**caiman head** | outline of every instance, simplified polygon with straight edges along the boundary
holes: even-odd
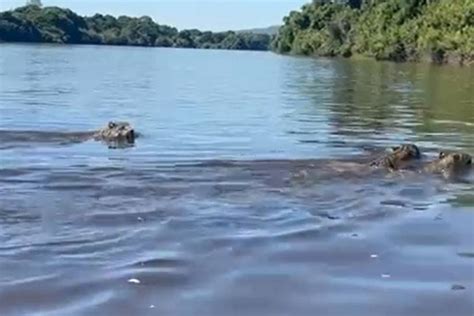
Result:
[[[94,135],[97,140],[101,140],[110,143],[124,143],[133,144],[137,135],[136,134],[133,127],[127,122],[122,122],[110,121],[107,126],[101,129]]]
[[[434,161],[427,165],[426,171],[433,172],[438,172],[447,173],[451,175],[459,175],[471,170],[472,166],[472,156],[466,153],[458,152],[451,152],[441,151],[439,155],[438,159]]]
[[[400,168],[404,164],[409,161],[413,160],[417,160],[421,158],[421,152],[419,148],[414,144],[402,144],[392,148],[391,152],[375,160],[370,163],[371,166],[379,167],[383,167],[387,168],[391,170],[396,170]]]
[[[418,147],[414,144],[403,144],[399,146],[397,146],[392,148],[392,152],[391,154],[396,157],[400,160],[405,161],[415,159],[420,159],[421,157],[421,153]]]

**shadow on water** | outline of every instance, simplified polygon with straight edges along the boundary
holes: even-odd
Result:
[[[17,130],[0,130],[0,150],[11,149],[26,147],[51,146],[61,146],[77,144],[88,141],[92,141],[94,138],[95,131],[70,132],[52,131],[39,131]],[[99,142],[105,145],[110,149],[121,149],[133,147],[135,145],[135,141],[131,142],[127,140],[100,140]],[[142,136],[139,133],[135,133],[136,137]]]

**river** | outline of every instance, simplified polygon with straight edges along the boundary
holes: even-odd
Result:
[[[125,47],[0,44],[0,315],[431,315],[472,315],[474,306],[474,180],[448,181],[435,175],[375,174],[367,177],[343,176],[326,171],[325,164],[332,159],[358,159],[400,143],[415,142],[430,160],[442,149],[454,149],[474,154],[474,68],[439,67],[422,64],[400,64],[358,60],[296,58],[264,52],[248,52]],[[68,137],[69,133],[98,129],[111,120],[128,120],[141,135],[133,147],[112,149],[99,142],[66,142],[50,135]],[[22,131],[28,131],[30,138],[11,138]]]

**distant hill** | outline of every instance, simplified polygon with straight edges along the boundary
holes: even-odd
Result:
[[[275,35],[277,34],[280,27],[279,25],[274,25],[276,26],[271,26],[264,28],[257,28],[242,30],[237,31],[237,33],[249,33],[260,34]]]

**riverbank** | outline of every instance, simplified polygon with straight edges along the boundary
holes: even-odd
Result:
[[[259,34],[247,32],[236,32],[232,31],[220,32],[201,31],[196,29],[186,30],[179,30],[170,26],[157,24],[148,15],[139,18],[123,16],[117,18],[110,15],[95,14],[91,17],[83,17],[78,15],[71,10],[57,7],[48,7],[42,8],[33,5],[29,5],[0,13],[0,42],[23,42],[46,43],[83,44],[136,46],[217,49],[240,50],[268,50],[271,40],[271,36],[267,34]]]
[[[474,1],[462,0],[454,2],[445,0],[433,1],[400,1],[373,1],[369,4],[351,0],[350,5],[314,2],[303,6],[300,11],[292,11],[284,20],[284,24],[272,44],[272,49],[279,53],[312,56],[336,56],[351,57],[355,55],[361,55],[379,60],[388,60],[398,62],[421,62],[427,60],[437,64],[454,63],[452,64],[470,65],[474,64]]]

